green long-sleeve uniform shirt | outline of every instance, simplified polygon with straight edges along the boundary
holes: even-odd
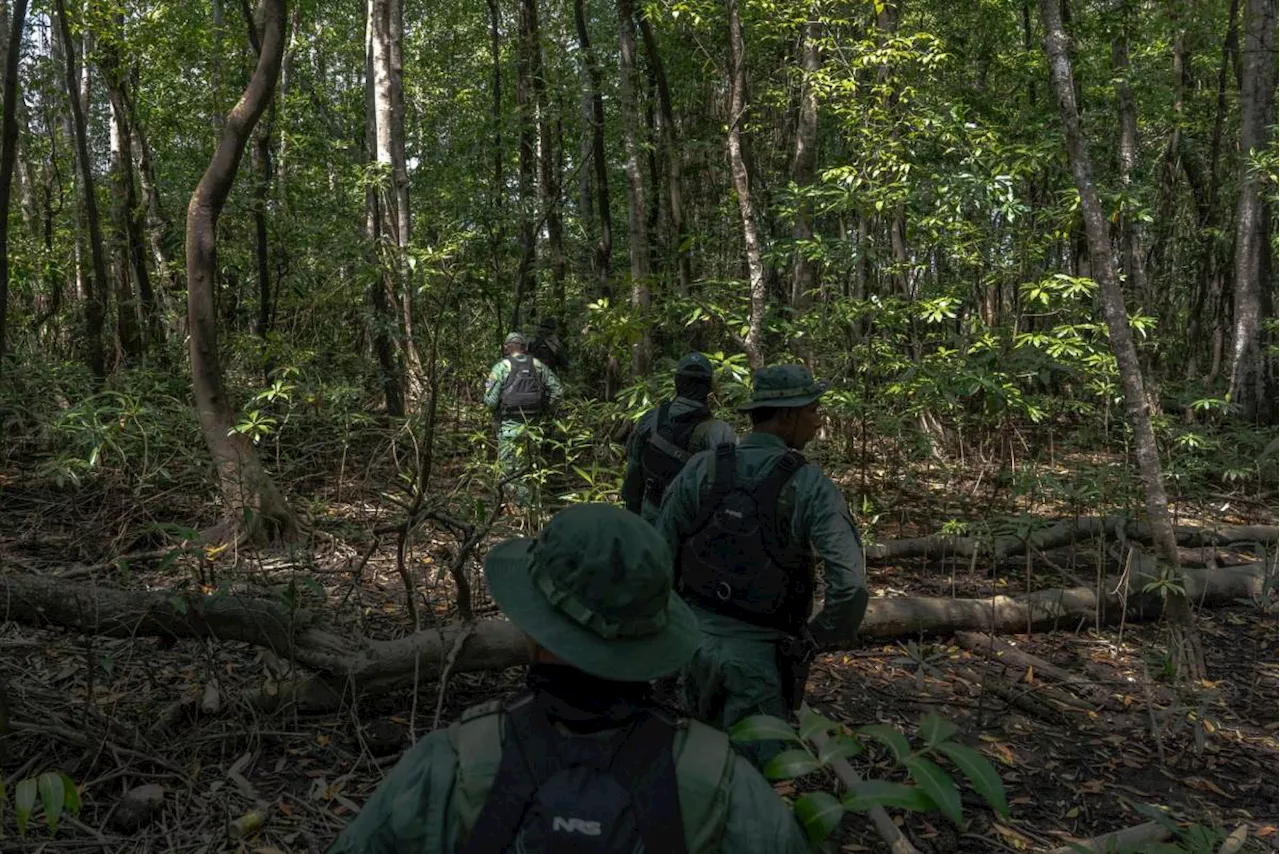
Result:
[[[519,415],[503,416],[500,411],[502,386],[511,372],[511,365],[506,357],[492,366],[484,386],[484,405],[494,413],[497,423],[498,457],[502,477],[506,479],[529,467],[530,461],[520,459],[519,437],[525,435],[528,418]],[[559,407],[563,399],[563,388],[559,379],[552,370],[536,358],[533,358],[534,369],[544,389],[543,410],[551,413]],[[528,505],[533,490],[521,480],[513,480],[510,485],[511,493],[517,504]]]
[[[460,835],[464,832],[463,807],[468,803],[473,811],[483,800],[483,793],[467,792],[468,785],[458,781],[474,779],[462,770],[448,730],[439,730],[426,737],[405,755],[330,849],[329,854],[449,854],[458,851]],[[810,850],[792,814],[761,775],[739,756],[732,756],[726,793],[727,801],[722,827],[685,827],[690,854],[807,854]],[[678,734],[675,746],[677,758],[687,740]],[[614,731],[606,729],[595,737],[608,738]]]
[[[650,436],[655,427],[659,408],[655,407],[641,416],[629,439],[627,446],[627,467],[621,494],[629,509],[638,507],[641,517],[651,524],[656,523],[660,507],[649,499],[645,492],[643,465],[643,456]],[[719,419],[707,418],[694,429],[687,450],[691,453],[712,449],[721,444],[736,442],[737,437],[732,427]],[[702,402],[677,395],[672,402],[667,416],[673,419],[702,407]]]
[[[777,658],[777,643],[785,637],[780,631],[754,625],[692,605],[703,631],[704,641],[685,673],[685,693],[691,714],[723,730],[753,714],[769,714],[785,718],[788,713]],[[783,491],[779,505],[792,508],[789,523],[791,541],[809,549],[822,563],[826,590],[823,609],[809,623],[817,644],[834,649],[851,645],[866,609],[867,597],[863,552],[860,538],[841,490],[813,464],[799,468]],[[692,527],[711,488],[707,471],[714,452],[703,452],[693,458],[667,490],[656,526],[678,560],[683,542],[695,533]],[[738,442],[736,457],[738,481],[758,481],[776,465],[788,449],[783,441],[772,434],[753,432]],[[761,764],[780,747],[776,742],[760,742],[748,752]]]

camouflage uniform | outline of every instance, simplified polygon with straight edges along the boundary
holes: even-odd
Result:
[[[684,673],[685,697],[689,713],[724,730],[742,719],[758,713],[788,717],[778,658],[778,646],[786,634],[691,605],[704,632],[704,641]],[[789,538],[814,553],[824,564],[825,593],[824,608],[808,624],[816,643],[827,648],[846,648],[851,645],[867,604],[863,551],[859,536],[841,490],[812,463],[799,469],[781,493],[779,508],[790,511]],[[684,541],[695,533],[691,528],[711,487],[708,476],[714,452],[702,452],[692,459],[666,492],[656,527],[676,556]],[[803,406],[817,399],[822,390],[801,366],[783,366],[757,371],[755,394],[748,405]],[[788,451],[785,441],[770,433],[753,432],[737,443],[736,474],[740,481],[759,481]],[[754,742],[745,749],[759,765],[767,761],[782,746],[776,742]],[[768,387],[810,389],[809,393],[783,397]]]
[[[628,696],[644,706],[648,680],[679,670],[698,644],[698,621],[671,588],[671,562],[665,545],[650,526],[618,507],[579,504],[556,515],[536,540],[512,539],[490,551],[484,568],[491,592],[510,620],[559,663],[531,667],[531,686],[546,693],[539,701],[555,701],[566,713],[558,718],[559,739],[607,741],[621,733],[612,710]],[[496,804],[545,822],[527,801],[503,804],[520,782],[498,778],[507,742],[503,729],[521,700],[504,707],[495,704],[467,711],[460,721],[421,740],[401,760],[330,849],[330,854],[456,854],[480,832],[502,824],[481,821]],[[681,826],[661,823],[668,834],[683,835],[688,854],[801,854],[810,850],[792,814],[760,774],[730,748],[724,735],[701,723],[676,721],[671,746]],[[501,843],[505,850],[523,850],[523,836]]]
[[[504,415],[500,412],[502,387],[511,370],[510,361],[505,357],[491,368],[484,387],[484,404],[494,415],[497,424],[498,458],[501,476],[505,479],[515,473],[527,470],[532,466],[531,457],[536,449],[536,441],[540,436],[542,417],[532,418],[519,415]],[[544,390],[544,412],[554,412],[563,401],[563,389],[559,379],[547,366],[535,358],[532,363]],[[528,504],[532,496],[532,488],[522,479],[516,479],[509,484],[510,493],[516,504],[523,506]],[[522,347],[525,339],[516,332],[507,337],[506,344],[519,343]]]

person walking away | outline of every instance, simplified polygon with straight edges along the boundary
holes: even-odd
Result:
[[[726,443],[735,443],[737,438],[732,427],[713,417],[708,406],[708,399],[713,387],[714,372],[710,361],[700,353],[692,353],[680,358],[675,371],[675,397],[642,414],[627,443],[627,466],[622,489],[625,506],[648,522],[656,523],[664,491],[695,453]]]
[[[725,735],[697,721],[676,718],[650,701],[648,681],[683,667],[698,644],[697,620],[672,589],[671,562],[666,545],[649,525],[621,508],[597,504],[572,506],[555,515],[537,539],[512,539],[489,551],[484,571],[494,599],[527,639],[532,659],[525,694],[468,709],[450,728],[430,733],[404,756],[329,850],[331,854],[498,854],[517,851],[534,854],[799,854],[810,850],[793,815],[760,774],[732,750]]]
[[[751,399],[738,409],[749,413],[754,429],[736,445],[722,445],[693,457],[666,492],[656,527],[675,556],[677,589],[691,606],[703,631],[703,641],[684,674],[685,698],[690,714],[725,730],[750,715],[767,714],[785,718],[800,706],[810,663],[819,647],[848,648],[862,620],[868,600],[861,540],[840,489],[800,453],[819,428],[819,399],[826,389],[801,365],[781,365],[756,371]],[[824,564],[825,608],[812,619],[815,557]],[[780,742],[754,742],[743,749],[761,768],[781,747]]]
[[[535,336],[529,343],[529,353],[552,369],[558,376],[563,376],[568,367],[567,353],[558,335],[558,319],[553,316],[547,316],[539,321],[535,331]]]
[[[509,483],[510,495],[517,506],[528,507],[533,491],[523,477],[532,464],[530,457],[537,449],[537,441],[544,418],[558,408],[563,398],[563,389],[559,379],[548,366],[526,353],[526,339],[521,333],[513,332],[506,337],[503,347],[503,358],[493,365],[485,382],[484,403],[494,415],[497,425],[498,455],[500,475],[504,480],[522,475]]]

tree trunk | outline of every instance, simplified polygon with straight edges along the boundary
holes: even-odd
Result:
[[[186,248],[188,283],[188,317],[194,394],[203,436],[213,458],[223,499],[228,531],[222,535],[231,540],[241,535],[291,538],[297,534],[298,521],[263,466],[249,438],[235,431],[235,414],[225,391],[218,355],[214,294],[217,271],[216,237],[218,219],[232,187],[247,142],[272,97],[283,55],[284,0],[260,0],[261,48],[256,67],[238,103],[229,112],[210,163],[190,199],[186,223]]]
[[[636,67],[636,28],[632,0],[619,0],[620,65],[619,96],[622,117],[627,185],[631,290],[631,306],[644,330],[633,346],[631,369],[633,377],[642,377],[648,372],[652,356],[652,341],[648,326],[648,316],[650,305],[650,251],[645,187],[642,164],[644,155],[641,134],[641,119],[638,97],[638,75]]]
[[[1038,0],[1046,30],[1045,43],[1054,88],[1063,121],[1068,157],[1079,196],[1091,263],[1091,275],[1100,285],[1111,345],[1120,374],[1127,411],[1133,432],[1139,475],[1144,488],[1148,516],[1154,530],[1158,554],[1170,564],[1174,577],[1178,578],[1178,552],[1163,481],[1161,465],[1137,355],[1114,262],[1107,221],[1098,196],[1077,105],[1072,69],[1058,0]],[[1175,637],[1174,654],[1179,673],[1188,678],[1201,678],[1204,670],[1203,657],[1186,596],[1168,595],[1165,610]]]
[[[405,403],[403,374],[395,352],[393,332],[397,325],[391,310],[394,292],[388,288],[392,284],[384,273],[369,285],[373,347],[379,366],[380,382],[387,411],[392,417],[404,417]],[[382,8],[377,0],[369,0],[366,10],[365,148],[368,161],[376,164],[379,147],[376,91],[378,87],[376,65],[381,54],[376,44],[375,21]],[[376,182],[370,181],[366,187],[366,233],[369,241],[370,263],[375,269],[386,270],[382,254],[384,217],[382,211],[385,202]]]
[[[332,708],[353,690],[366,696],[437,678],[456,647],[451,672],[495,670],[527,663],[528,645],[522,632],[504,618],[448,624],[387,641],[373,641],[334,634],[312,612],[289,610],[276,601],[237,596],[127,591],[44,576],[10,573],[0,576],[0,597],[11,604],[10,617],[24,624],[60,626],[93,635],[205,638],[252,643],[311,670],[317,675],[270,687],[255,699],[266,706],[289,700],[315,709]],[[1159,594],[1141,591],[1152,576],[1134,571],[1127,589],[1119,593],[1120,579],[1108,578],[1101,595],[1090,588],[1049,589],[1018,597],[998,596],[988,599],[918,597],[872,598],[858,633],[860,639],[881,640],[949,635],[957,631],[1020,633],[1029,630],[1073,630],[1082,620],[1107,622],[1145,620],[1160,613]],[[1186,573],[1187,594],[1208,605],[1264,596],[1265,575],[1257,566]]]
[[[19,68],[22,38],[27,8],[27,0],[15,0],[6,49],[3,85],[3,106],[0,121],[0,363],[5,355],[9,277],[8,243],[10,196],[18,143],[17,108]]]
[[[108,94],[111,107],[110,121],[111,181],[111,251],[112,279],[116,298],[118,351],[125,365],[135,365],[144,356],[146,349],[142,333],[140,305],[132,282],[129,259],[128,220],[130,216],[127,199],[124,159],[126,130],[121,123],[117,106],[118,98]]]
[[[273,172],[271,161],[271,138],[276,109],[274,98],[267,108],[265,118],[259,124],[254,133],[251,160],[253,179],[253,199],[252,206],[255,236],[255,257],[258,279],[258,302],[254,333],[258,336],[264,382],[269,380],[272,369],[269,357],[268,337],[271,323],[272,290],[270,266],[270,249],[267,222],[267,204]],[[261,55],[261,44],[248,2],[244,0],[242,4],[248,35],[256,57]]]
[[[591,46],[584,7],[584,0],[574,0],[575,24],[586,77],[586,83],[584,96],[589,103],[590,144],[595,201],[598,220],[598,235],[593,256],[593,265],[597,286],[597,296],[611,298],[610,272],[612,245],[611,205],[608,181],[608,164],[605,147],[605,119],[602,91],[602,72],[597,58]]]
[[[502,78],[500,12],[497,0],[487,0],[490,28],[491,96],[492,149],[493,167],[491,179],[489,220],[491,263],[491,285],[496,293],[501,294],[500,285],[503,279],[502,248],[504,243],[503,214],[505,197],[502,139],[503,116],[502,105]],[[499,301],[497,314],[501,317],[503,312]]]
[[[113,224],[117,281],[132,300],[134,288],[128,283],[131,271],[140,301],[139,310],[130,316],[141,323],[140,352],[143,356],[162,341],[156,300],[146,263],[133,169],[133,129],[131,125],[127,83],[116,45],[113,41],[103,45],[100,51],[100,65],[107,87],[108,100],[112,113]],[[118,33],[123,33],[123,21],[117,15],[112,22]]]
[[[650,67],[653,71],[657,89],[662,145],[667,165],[667,192],[677,269],[677,292],[681,295],[688,295],[692,281],[691,254],[687,241],[687,226],[685,220],[683,188],[683,157],[680,148],[669,86],[654,33],[646,13],[641,15],[639,23]]]
[[[536,37],[536,22],[529,19],[529,4],[521,0],[518,7],[518,31],[516,57],[516,102],[518,122],[518,198],[520,221],[520,253],[515,284],[514,303],[511,320],[511,330],[521,328],[525,298],[536,299],[533,275],[536,258],[536,243],[534,187],[538,159],[536,151],[536,114],[533,87],[533,57],[538,48]]]
[[[1243,420],[1261,424],[1273,424],[1276,415],[1275,384],[1266,350],[1261,291],[1264,254],[1270,253],[1269,204],[1264,201],[1260,177],[1255,171],[1253,160],[1275,136],[1272,100],[1276,86],[1276,0],[1246,0],[1241,101],[1240,193],[1237,201],[1233,332],[1232,336],[1230,398]]]
[[[523,13],[528,29],[528,51],[529,75],[536,115],[538,155],[539,221],[546,221],[546,255],[550,273],[553,302],[557,313],[563,313],[565,296],[565,278],[566,274],[561,205],[561,183],[556,154],[557,149],[549,103],[538,15],[537,0],[521,0]]]
[[[406,152],[403,53],[404,28],[403,13],[403,0],[387,0],[388,41],[387,50],[391,106],[390,156],[392,185],[395,197],[395,274],[399,287],[404,360],[407,372],[407,397],[411,404],[421,400],[425,372],[417,346],[414,289],[410,277],[408,254],[412,232]]]
[[[730,60],[729,65],[729,78],[730,97],[728,147],[732,176],[742,223],[749,276],[750,311],[747,333],[743,343],[751,368],[758,369],[764,366],[762,339],[767,293],[757,227],[750,189],[749,174],[743,151],[742,126],[746,120],[747,104],[747,79],[745,50],[738,0],[728,0]]]
[[[816,2],[810,9],[810,20],[805,23],[802,36],[801,59],[802,78],[795,144],[791,166],[791,179],[798,194],[792,237],[795,242],[791,304],[802,312],[812,304],[812,292],[817,288],[818,263],[809,257],[809,244],[813,238],[813,207],[808,192],[812,190],[815,182],[816,148],[818,137],[818,103],[813,78],[820,69],[821,58],[819,44],[820,26],[816,18],[819,12]]]
[[[1127,195],[1133,192],[1132,176],[1137,167],[1138,149],[1138,127],[1135,104],[1129,78],[1131,71],[1128,40],[1132,11],[1126,2],[1120,23],[1121,33],[1112,41],[1112,63],[1120,124],[1119,149],[1120,181]],[[1124,249],[1125,269],[1131,293],[1139,305],[1154,312],[1152,296],[1148,289],[1142,238],[1138,222],[1130,212],[1126,211],[1121,218],[1121,238]],[[1128,197],[1125,207],[1132,207],[1133,199]]]
[[[75,137],[77,167],[79,171],[88,233],[88,246],[92,267],[92,281],[86,289],[85,309],[86,357],[89,367],[96,377],[103,378],[105,374],[103,331],[108,299],[108,280],[103,252],[102,236],[91,162],[88,147],[85,116],[83,106],[87,100],[87,85],[82,96],[81,77],[77,69],[75,47],[63,0],[55,0],[55,7],[63,44],[68,93]]]

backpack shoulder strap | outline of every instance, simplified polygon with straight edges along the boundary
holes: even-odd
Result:
[[[798,451],[789,449],[766,476],[758,483],[754,491],[754,497],[766,531],[780,532],[779,521],[779,501],[783,491],[794,475],[808,463],[805,457]]]
[[[686,847],[690,854],[709,854],[719,850],[719,843],[728,819],[730,793],[733,782],[734,753],[727,736],[718,730],[694,720],[683,721],[676,734],[673,748],[675,757],[678,794],[685,835]]]
[[[448,730],[449,740],[457,758],[457,769],[451,807],[458,821],[460,842],[470,839],[482,812],[502,762],[502,747],[508,709],[518,708],[533,700],[531,695],[526,695],[508,703],[497,699],[468,709]]]
[[[651,436],[662,436],[670,441],[672,431],[672,425],[669,417],[670,413],[671,401],[664,401],[655,412],[654,420],[652,425]]]
[[[716,447],[712,457],[708,462],[708,479],[711,484],[710,491],[703,499],[697,516],[690,530],[699,531],[708,523],[718,507],[733,489],[736,478],[736,444],[726,443]]]

